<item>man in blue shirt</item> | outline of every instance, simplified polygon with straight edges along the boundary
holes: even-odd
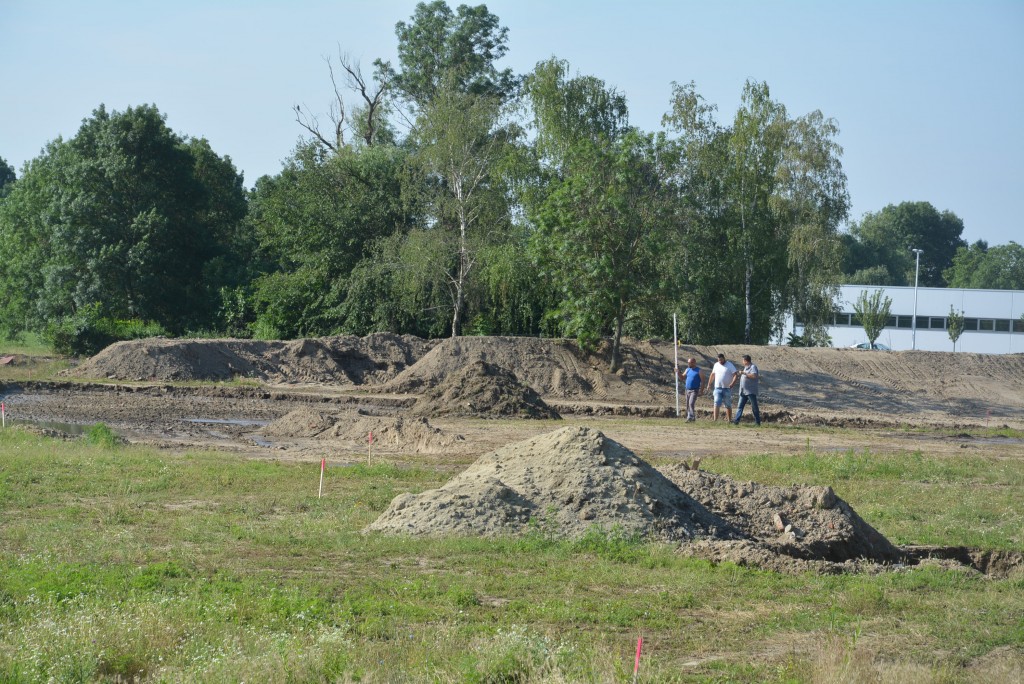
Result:
[[[679,373],[679,378],[685,382],[685,393],[687,413],[687,422],[693,422],[695,419],[695,404],[697,397],[701,393],[702,381],[699,370],[695,358],[690,357],[687,361],[687,367],[684,371]]]

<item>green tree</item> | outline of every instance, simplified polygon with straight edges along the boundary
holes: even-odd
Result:
[[[947,317],[947,329],[948,335],[953,345],[953,350],[955,353],[956,344],[964,329],[964,312],[956,313],[951,305],[950,311]]]
[[[872,347],[884,328],[890,316],[892,299],[884,295],[884,290],[876,290],[869,295],[868,291],[864,290],[860,294],[853,307],[865,331],[869,343]]]
[[[507,226],[508,209],[502,176],[498,171],[502,161],[513,149],[519,129],[504,122],[502,102],[494,96],[467,93],[453,86],[443,88],[423,109],[413,134],[416,145],[414,157],[426,174],[435,181],[428,201],[435,230],[451,235],[451,265],[440,264],[451,304],[451,336],[461,335],[470,276],[477,264],[478,248],[488,241],[500,241],[500,226]],[[439,234],[439,240],[447,241],[443,234]]]
[[[342,329],[343,307],[347,294],[349,276],[362,259],[371,256],[375,242],[395,233],[404,233],[419,222],[415,199],[408,191],[408,153],[403,148],[384,145],[354,148],[347,145],[334,154],[312,141],[299,147],[278,176],[265,176],[258,181],[252,195],[250,221],[266,262],[263,274],[255,281],[255,307],[263,329],[284,337],[331,334]]]
[[[442,90],[454,90],[478,96],[492,97],[503,101],[512,95],[518,82],[510,69],[499,70],[495,65],[507,52],[508,29],[500,25],[498,17],[488,11],[486,5],[460,5],[454,13],[444,0],[417,4],[409,23],[399,21],[394,29],[398,40],[398,59],[401,70],[397,72],[389,62],[376,61],[379,78],[392,83],[399,93],[417,109],[425,108]]]
[[[984,289],[1001,289],[1024,290],[1024,247],[1013,241],[1007,244],[990,247],[983,241],[979,241],[967,247],[961,247],[957,252],[951,267],[945,270],[943,275],[950,287]]]
[[[626,320],[643,300],[658,296],[658,255],[668,234],[663,162],[654,135],[631,131],[602,147],[585,141],[577,143],[563,177],[552,185],[550,193],[535,210],[537,248],[543,266],[563,299],[556,312],[563,320],[566,331],[586,343],[610,331],[612,336],[611,373],[621,368],[621,339]]]
[[[236,228],[247,210],[240,177],[229,159],[215,155],[204,140],[185,140],[168,128],[164,118],[153,105],[127,109],[124,113],[109,112],[102,106],[84,121],[74,139],[53,141],[28,168],[0,209],[0,279],[23,294],[3,311],[8,327],[21,325],[36,329],[99,302],[102,317],[152,319],[174,332],[215,324],[221,289],[229,275],[228,261],[247,258],[237,253]]]
[[[558,321],[562,331],[589,345],[607,333],[612,336],[611,372],[621,368],[621,338],[628,319],[646,301],[656,297],[662,284],[657,272],[667,233],[669,185],[665,181],[667,148],[662,139],[629,128],[625,98],[596,78],[583,76],[569,78],[567,63],[554,59],[540,63],[526,81],[543,173],[541,183],[525,195],[528,214],[537,227],[532,244],[545,277],[556,290],[560,303],[551,313]]]
[[[13,185],[16,179],[15,170],[0,156],[0,197],[3,197]]]
[[[943,271],[950,268],[958,249],[967,245],[961,238],[964,226],[961,219],[948,210],[940,212],[928,202],[904,202],[898,205],[888,205],[879,212],[865,214],[860,221],[851,225],[850,234],[860,247],[853,253],[848,253],[843,270],[850,275],[864,269],[884,265],[889,275],[887,285],[908,285],[914,282],[915,260],[911,250],[915,248],[924,250],[920,260],[920,285],[928,287],[944,287]]]
[[[687,281],[681,294],[684,326],[697,340],[720,342],[724,339],[766,340],[780,328],[785,311],[793,311],[809,324],[812,334],[822,335],[831,313],[839,279],[841,248],[837,227],[846,217],[849,201],[835,122],[816,112],[791,120],[783,106],[771,99],[767,84],[748,82],[731,128],[721,128],[714,120],[714,107],[705,104],[692,84],[674,86],[671,111],[662,120],[677,135],[679,165],[674,175],[681,199],[676,212],[681,258],[675,260],[687,267],[675,277]]]

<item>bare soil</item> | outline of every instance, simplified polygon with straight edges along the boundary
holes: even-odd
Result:
[[[586,353],[570,340],[472,337],[436,341],[384,334],[360,338],[348,336],[286,342],[151,339],[115,344],[69,371],[66,382],[0,382],[8,418],[57,435],[102,421],[129,441],[174,449],[214,448],[238,451],[259,458],[353,462],[374,454],[396,463],[432,467],[483,482],[476,499],[491,502],[494,511],[466,518],[485,517],[496,530],[530,520],[553,520],[571,536],[595,521],[667,539],[690,539],[685,552],[708,558],[793,570],[842,571],[860,563],[948,562],[1001,572],[1020,567],[1020,556],[989,558],[979,551],[897,550],[830,492],[732,482],[725,477],[684,468],[703,455],[921,449],[950,454],[970,450],[1016,459],[1024,452],[1020,438],[970,436],[976,427],[1024,427],[1024,356],[929,352],[889,352],[756,346],[678,347],[661,341],[626,341],[622,371],[608,374],[608,348]],[[681,366],[692,355],[706,375],[719,351],[735,361],[748,352],[761,371],[762,428],[711,423],[710,397],[698,399],[698,421],[690,425],[677,419],[673,364],[677,351]],[[481,472],[532,439],[593,440],[600,433],[609,470],[589,484],[568,479],[546,494],[525,495],[520,484]],[[537,469],[578,471],[582,464],[563,455]],[[659,522],[632,523],[627,513],[636,508],[669,516]],[[573,488],[588,492],[589,506],[564,499]],[[700,511],[699,521],[683,524],[679,510]],[[794,424],[856,429],[788,430]],[[676,506],[679,495],[697,504],[692,510]],[[453,498],[464,483],[444,491]]]

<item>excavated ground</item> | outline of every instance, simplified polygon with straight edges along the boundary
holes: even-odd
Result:
[[[887,547],[844,502],[822,508],[826,495],[741,483],[681,465],[704,455],[910,450],[952,454],[975,451],[1002,458],[1022,458],[1024,443],[1013,437],[973,438],[968,431],[979,426],[1024,428],[1024,357],[926,352],[880,352],[764,346],[679,347],[680,364],[693,355],[705,374],[719,351],[736,361],[749,352],[761,370],[762,429],[711,424],[709,397],[698,399],[698,422],[689,425],[675,418],[674,346],[658,341],[626,341],[622,371],[608,374],[607,348],[586,354],[569,340],[474,337],[435,341],[386,334],[279,342],[151,339],[115,344],[73,369],[65,382],[0,382],[8,418],[56,434],[72,434],[93,423],[104,422],[129,441],[173,449],[210,448],[234,450],[265,458],[351,462],[366,458],[368,450],[393,460],[462,474],[481,455],[553,433],[561,426],[601,431],[635,458],[660,464],[660,476],[726,525],[734,535],[707,535],[700,525],[678,536],[699,539],[685,544],[685,553],[788,570],[842,571],[858,563],[932,562],[961,564],[1001,574],[1021,567],[1020,555],[940,548],[875,551]],[[481,498],[509,496],[514,489],[501,479]],[[789,430],[793,424],[855,429]],[[505,505],[505,518],[515,520],[523,511]]]

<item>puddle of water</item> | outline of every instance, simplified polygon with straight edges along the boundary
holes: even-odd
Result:
[[[196,424],[234,425],[241,426],[252,426],[261,427],[267,425],[270,421],[239,419],[223,419],[201,418],[190,418],[183,421]]]
[[[6,421],[7,425],[21,425],[32,426],[61,432],[75,436],[80,436],[85,434],[95,423],[86,424],[66,423],[51,421],[35,421],[23,419],[12,419],[8,417]]]

